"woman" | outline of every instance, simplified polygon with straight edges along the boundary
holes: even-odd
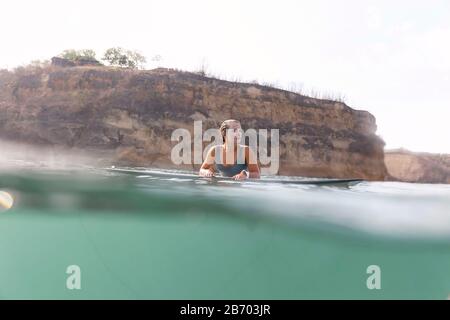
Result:
[[[220,172],[224,176],[231,177],[236,180],[242,180],[250,178],[260,178],[260,172],[256,157],[249,147],[239,143],[242,135],[242,129],[239,121],[231,119],[223,122],[220,128],[220,130],[223,140],[223,145],[213,146],[208,152],[205,160],[200,168],[199,175],[205,177],[210,177],[214,176],[216,172]]]

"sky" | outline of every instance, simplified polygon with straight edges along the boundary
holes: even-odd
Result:
[[[204,66],[209,73],[231,80],[267,82],[286,88],[303,88],[304,92],[320,92],[334,96],[345,96],[345,102],[354,109],[368,110],[377,118],[378,133],[386,143],[386,148],[402,147],[414,151],[450,153],[450,0],[409,1],[361,0],[275,0],[223,0],[181,0],[147,1],[143,0],[109,1],[6,0],[0,2],[0,27],[1,41],[0,68],[13,68],[37,59],[48,59],[66,49],[94,49],[100,58],[107,48],[119,46],[140,52],[148,58],[147,68],[166,67],[195,71]],[[158,62],[151,59],[158,55],[162,58]]]

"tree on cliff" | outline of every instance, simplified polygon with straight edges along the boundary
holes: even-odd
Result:
[[[143,68],[143,67],[146,62],[146,58],[142,55],[136,51],[126,50],[120,47],[111,48],[107,49],[102,60],[107,62],[113,66],[125,67],[133,69],[139,69]]]
[[[96,58],[96,54],[94,50],[88,49],[81,50],[67,49],[69,50],[64,50],[59,56],[59,57],[73,61],[81,60],[82,59],[91,60],[95,60]]]

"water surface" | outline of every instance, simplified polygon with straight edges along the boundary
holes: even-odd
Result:
[[[262,299],[357,298],[361,299],[404,298],[446,299],[450,292],[450,187],[446,185],[432,185],[389,182],[365,182],[347,188],[289,184],[216,182],[185,178],[156,177],[145,174],[125,174],[87,167],[56,170],[16,165],[0,172],[0,190],[8,191],[15,199],[14,208],[0,213],[0,298],[55,298],[68,299],[91,298],[174,299]],[[67,290],[66,285],[68,265],[79,265],[82,275],[82,290]],[[368,290],[366,283],[368,276],[366,268],[377,264],[381,269],[381,290]]]

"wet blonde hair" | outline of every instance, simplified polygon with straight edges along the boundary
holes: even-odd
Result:
[[[230,129],[230,127],[232,123],[236,123],[240,125],[241,125],[239,121],[234,119],[229,119],[224,121],[223,121],[220,127],[220,131],[223,139],[223,142],[225,142],[225,140],[227,129]]]

